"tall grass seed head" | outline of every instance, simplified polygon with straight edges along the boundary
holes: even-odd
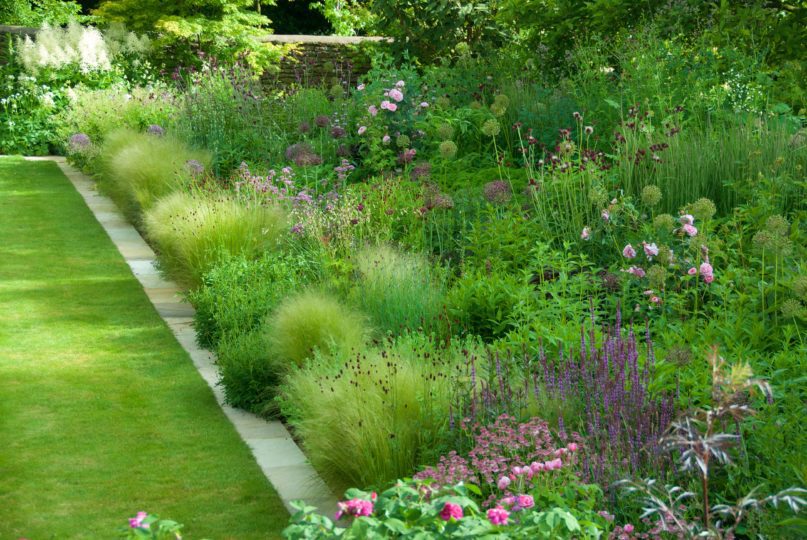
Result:
[[[658,186],[654,185],[648,185],[643,188],[641,195],[641,199],[643,204],[647,206],[652,207],[658,205],[662,198],[662,191]]]

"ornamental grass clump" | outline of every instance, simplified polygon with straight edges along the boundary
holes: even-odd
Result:
[[[388,333],[399,334],[406,330],[426,326],[438,318],[443,305],[444,293],[442,284],[429,262],[422,256],[398,251],[386,245],[365,247],[356,257],[355,263],[358,276],[358,281],[353,293],[356,301],[378,327]]]
[[[314,291],[309,291],[288,298],[270,315],[266,322],[267,342],[274,363],[281,369],[287,369],[292,366],[301,366],[306,359],[311,357],[318,351],[324,354],[344,357],[362,349],[369,335],[369,330],[363,315],[349,308],[330,295]]]
[[[199,193],[177,192],[162,199],[144,214],[145,233],[157,246],[161,266],[169,275],[183,285],[194,288],[201,284],[203,275],[213,267],[222,257],[242,255],[247,258],[253,259],[278,248],[280,238],[287,230],[286,213],[278,207],[243,203],[225,195]]]
[[[387,342],[388,347],[365,348],[348,356],[327,356],[319,353],[306,366],[291,371],[283,384],[279,400],[281,409],[303,444],[309,458],[318,471],[338,486],[358,485],[373,486],[411,475],[418,465],[434,458],[433,453],[449,420],[449,401],[462,358],[457,346],[439,346],[416,335]]]
[[[158,137],[129,130],[119,130],[108,135],[102,148],[99,166],[102,188],[109,190],[113,196],[125,205],[130,217],[138,218],[139,214],[150,209],[161,198],[175,191],[187,183],[192,175],[185,164],[190,160],[195,160],[203,164],[209,163],[209,157],[206,153],[191,150],[180,140],[166,136]]]

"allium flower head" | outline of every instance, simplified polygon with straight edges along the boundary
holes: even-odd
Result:
[[[318,127],[323,128],[327,127],[328,126],[330,122],[330,118],[326,115],[320,115],[315,118],[315,123]]]
[[[487,119],[482,126],[481,130],[483,134],[490,137],[494,137],[499,134],[501,129],[500,125],[498,121],[493,119]]]
[[[773,235],[780,236],[786,236],[789,234],[790,224],[782,215],[772,215],[766,220],[765,227],[766,230]]]
[[[294,163],[298,166],[302,167],[309,166],[321,165],[323,161],[322,157],[315,153],[311,152],[305,152],[301,153],[294,158]]]
[[[439,125],[436,131],[439,138],[443,140],[449,140],[453,138],[454,134],[454,129],[449,123],[444,123]]]
[[[495,204],[506,204],[512,199],[512,192],[508,183],[500,180],[496,180],[485,184],[483,191],[484,198],[489,202]]]
[[[456,143],[450,140],[444,140],[439,146],[439,153],[443,159],[450,159],[454,157],[457,153],[458,149]]]
[[[69,142],[70,149],[75,152],[79,152],[84,150],[88,148],[91,144],[91,140],[89,136],[84,133],[76,133],[70,137]]]
[[[345,137],[346,135],[346,131],[343,127],[336,125],[332,127],[331,132],[331,136],[336,139]]]
[[[643,188],[641,195],[641,199],[643,204],[647,206],[652,207],[656,206],[661,201],[662,197],[662,191],[658,186],[654,185],[648,185]]]
[[[450,107],[451,103],[450,99],[445,96],[441,96],[437,98],[436,103],[437,106],[443,109]]]
[[[803,300],[807,301],[807,276],[798,276],[794,281],[792,287],[793,293]]]
[[[147,134],[160,137],[164,135],[165,131],[162,127],[156,124],[152,124],[148,126],[147,130]]]
[[[654,228],[659,231],[668,231],[672,230],[675,226],[675,219],[672,215],[668,214],[660,214],[654,218],[653,223]]]
[[[306,134],[310,131],[311,127],[308,121],[303,121],[299,124],[298,129],[298,131],[302,134]]]
[[[410,138],[406,135],[402,134],[403,135],[399,135],[396,139],[396,145],[400,148],[407,148],[409,147],[411,142]]]
[[[687,207],[688,212],[698,220],[709,220],[716,214],[716,206],[709,198],[701,198],[696,201]]]
[[[781,304],[780,311],[785,318],[792,319],[805,318],[807,311],[801,303],[795,299],[787,299]]]
[[[291,161],[295,159],[300,155],[306,153],[313,153],[313,149],[308,143],[302,142],[293,144],[287,147],[285,151],[285,158]]]
[[[204,165],[200,161],[193,159],[186,161],[185,167],[194,177],[199,176],[203,174],[205,170]]]

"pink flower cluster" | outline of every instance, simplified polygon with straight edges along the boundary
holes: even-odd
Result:
[[[346,501],[337,502],[338,509],[335,515],[335,519],[338,520],[344,515],[357,517],[373,515],[374,507],[373,501],[357,498]]]
[[[129,524],[130,528],[135,528],[133,529],[142,528],[149,528],[143,525],[144,520],[149,516],[146,512],[141,511],[136,514],[136,516],[129,519]]]
[[[694,216],[687,214],[680,216],[679,221],[682,225],[681,229],[687,236],[692,237],[696,236],[698,233],[697,227],[694,227]]]
[[[446,502],[440,514],[440,518],[446,521],[455,520],[460,520],[463,516],[463,510],[461,506],[457,504],[449,502]]]
[[[510,513],[505,509],[501,506],[497,506],[494,508],[492,508],[487,511],[487,516],[489,521],[494,525],[503,525],[507,523]]]

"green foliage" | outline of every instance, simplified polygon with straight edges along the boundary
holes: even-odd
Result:
[[[108,22],[122,22],[138,32],[158,32],[159,36],[156,42],[158,62],[171,66],[184,65],[199,65],[198,50],[230,64],[240,57],[260,72],[274,65],[280,55],[280,49],[260,41],[260,38],[270,33],[269,20],[264,16],[248,10],[254,5],[253,0],[196,0],[166,3],[158,0],[104,0],[94,14],[98,19]]]
[[[224,337],[234,338],[257,329],[283,298],[294,292],[305,284],[316,281],[320,272],[320,262],[305,254],[280,251],[255,259],[242,255],[226,258],[220,261],[204,274],[201,287],[191,292],[188,297],[195,308],[194,325],[199,344],[206,348],[215,348]]]
[[[281,237],[287,230],[286,215],[280,208],[255,205],[245,205],[225,195],[193,194],[179,191],[171,194],[160,200],[143,215],[146,234],[160,251],[160,263],[167,273],[181,284],[192,287],[200,285],[203,275],[210,270],[221,257],[242,255],[248,258],[257,258],[267,251],[275,250]]]
[[[138,220],[141,213],[153,207],[159,199],[177,190],[191,180],[192,172],[188,167],[188,161],[195,160],[205,164],[210,162],[204,152],[192,151],[182,142],[170,135],[160,136],[121,129],[109,134],[101,150],[99,167],[102,180],[102,186],[114,193],[120,201],[124,202],[132,218]]]
[[[0,25],[37,27],[45,23],[59,25],[78,19],[82,8],[80,4],[72,0],[5,0],[0,7]]]
[[[275,391],[283,372],[274,360],[264,332],[259,329],[251,332],[228,335],[217,344],[217,366],[226,401],[231,405],[264,416],[273,416],[275,408],[273,402]]]
[[[268,345],[275,363],[282,370],[302,365],[304,361],[318,351],[324,354],[333,354],[340,358],[346,358],[359,353],[370,334],[362,315],[353,311],[329,295],[313,291],[309,291],[287,298],[270,316],[266,321]]]
[[[395,334],[421,327],[428,327],[435,324],[442,308],[443,292],[439,279],[427,260],[412,254],[402,253],[383,245],[366,248],[356,255],[355,263],[358,276],[353,295],[357,303],[371,318],[374,324],[386,332]]]

